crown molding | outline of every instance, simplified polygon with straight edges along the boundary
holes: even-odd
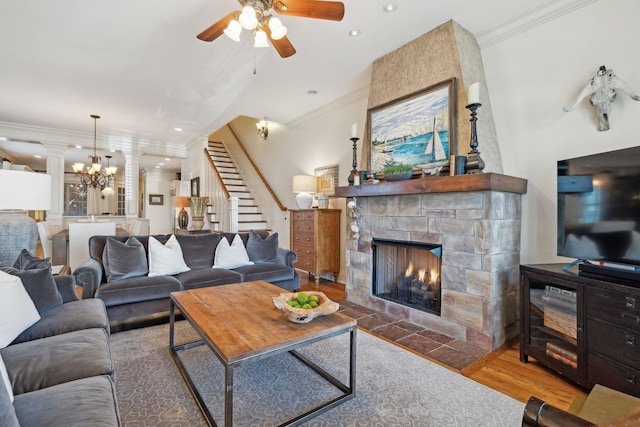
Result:
[[[480,31],[475,35],[481,49],[489,47],[546,23],[598,1],[599,0],[546,0],[527,10],[515,16],[497,24],[492,28]]]

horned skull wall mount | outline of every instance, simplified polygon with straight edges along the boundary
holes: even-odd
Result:
[[[612,69],[607,69],[604,65],[599,68],[596,74],[586,86],[582,90],[575,101],[571,106],[562,108],[566,112],[572,111],[583,99],[589,96],[591,105],[596,107],[598,118],[598,131],[604,131],[609,130],[609,112],[611,103],[616,99],[616,89],[619,89],[635,101],[640,101],[640,96],[633,92],[623,80],[616,76]]]

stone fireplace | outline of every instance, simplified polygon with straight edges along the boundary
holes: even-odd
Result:
[[[372,283],[372,295],[381,298],[412,308],[440,315],[441,299],[441,288],[440,283],[442,246],[417,242],[372,238],[372,258],[373,262]]]
[[[336,196],[355,198],[358,212],[359,235],[348,234],[346,244],[347,284],[347,298],[351,301],[404,319],[488,350],[496,348],[518,332],[518,307],[521,195],[526,192],[526,180],[492,173],[470,175],[430,177],[405,181],[336,188]],[[376,239],[422,243],[441,246],[442,252],[440,277],[441,297],[440,314],[422,310],[375,295],[372,291],[373,275],[373,250],[372,243]]]

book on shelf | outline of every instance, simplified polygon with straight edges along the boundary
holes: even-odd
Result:
[[[577,353],[566,345],[556,342],[547,342],[546,347],[545,353],[552,358],[572,367],[572,368],[577,369]]]

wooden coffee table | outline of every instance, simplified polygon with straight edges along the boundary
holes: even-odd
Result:
[[[210,425],[217,425],[179,356],[178,352],[206,343],[225,368],[224,426],[231,426],[233,413],[234,368],[249,362],[255,362],[287,351],[323,377],[341,391],[341,395],[285,422],[280,425],[296,425],[355,396],[356,344],[356,320],[339,313],[318,317],[306,324],[291,323],[273,304],[271,298],[285,291],[281,288],[263,281],[255,281],[175,292],[171,293],[171,306],[169,348],[175,362]],[[344,333],[350,333],[349,384],[344,384],[294,349]],[[178,309],[203,340],[177,346],[174,345],[175,310]],[[252,301],[252,304],[238,304],[237,301]]]

